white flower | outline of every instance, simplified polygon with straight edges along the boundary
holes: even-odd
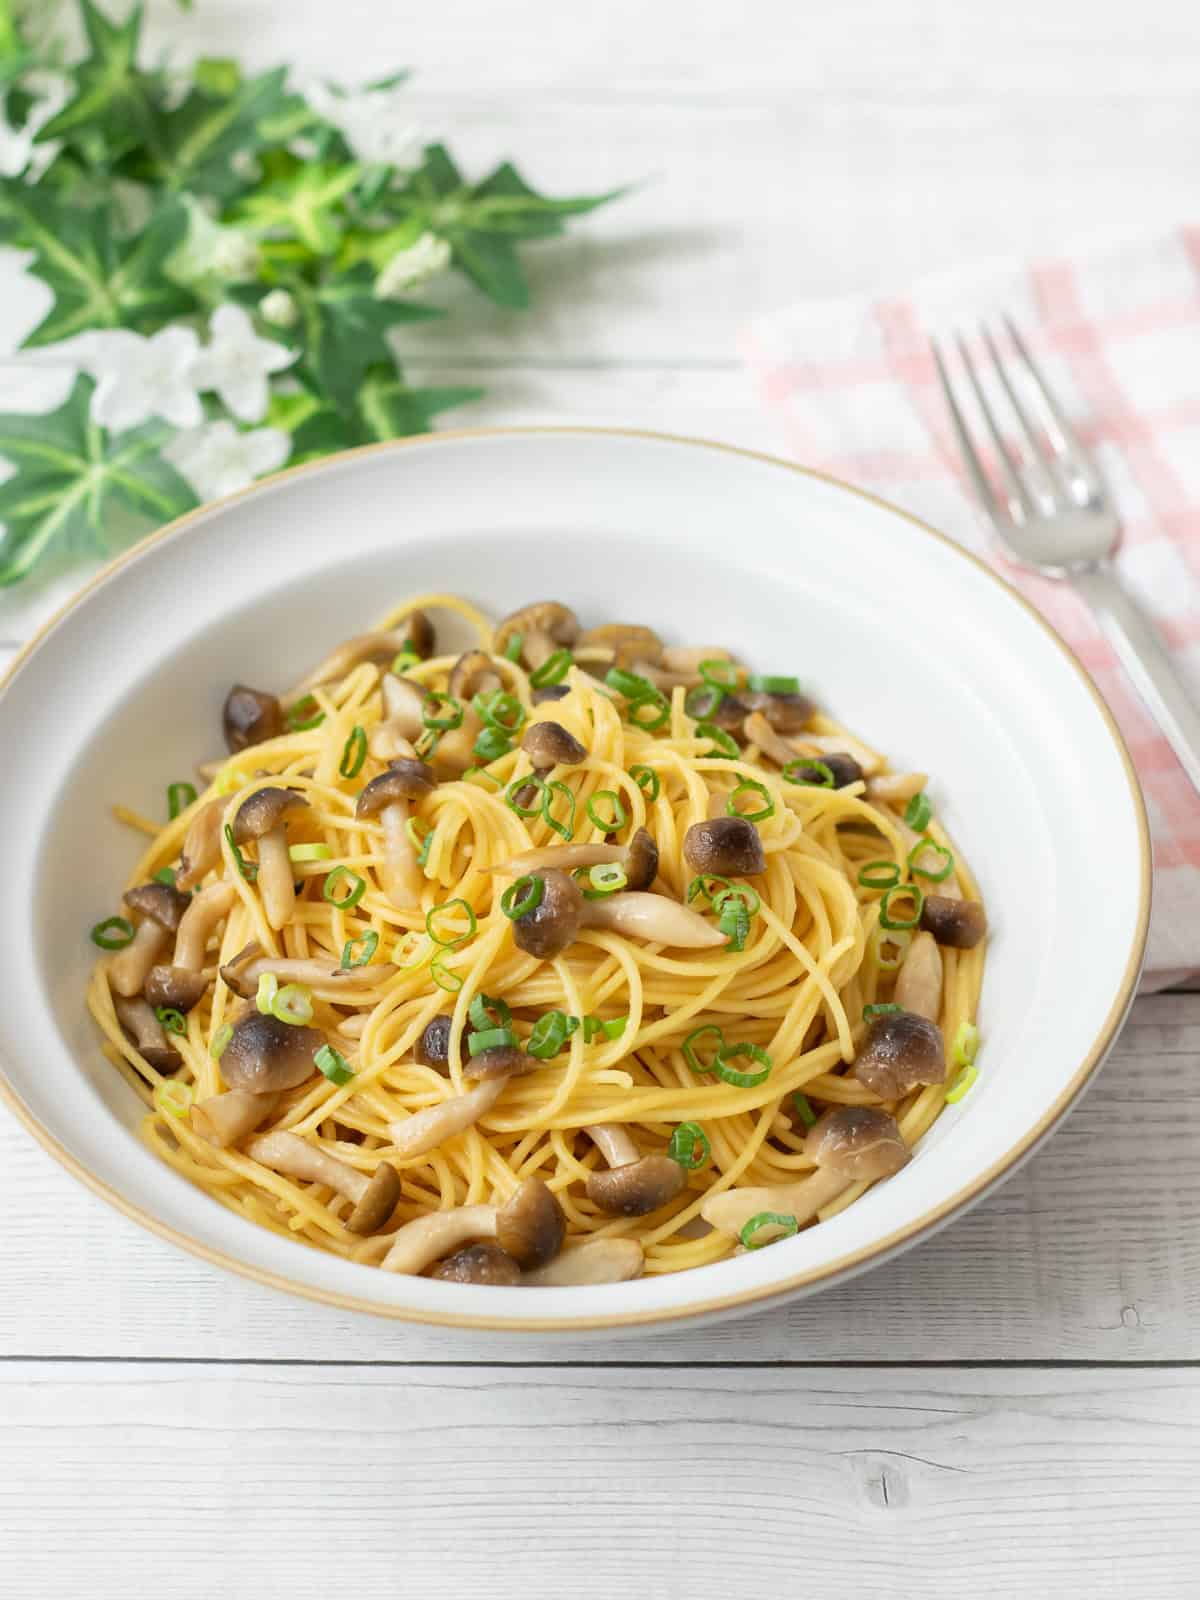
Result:
[[[36,182],[53,160],[60,146],[55,142],[39,145],[35,143],[35,136],[67,102],[68,94],[64,80],[52,75],[40,73],[27,76],[25,83],[34,91],[42,91],[42,97],[32,106],[24,126],[19,131],[10,127],[0,104],[0,177],[15,178],[25,174],[28,179]]]
[[[242,422],[260,421],[266,411],[269,399],[269,375],[291,365],[297,355],[280,344],[260,338],[255,332],[250,316],[239,306],[227,304],[216,309],[210,320],[211,343],[195,360],[193,375],[198,389],[215,391],[230,411]]]
[[[446,269],[451,261],[451,247],[446,241],[429,232],[425,232],[410,246],[397,252],[386,265],[376,281],[375,292],[381,298],[390,297],[419,286]]]
[[[190,285],[211,276],[223,281],[243,280],[255,276],[260,260],[258,247],[252,238],[242,230],[217,224],[201,205],[189,204],[189,226],[187,235],[169,262],[170,276]]]
[[[306,86],[306,98],[319,115],[339,129],[356,158],[365,163],[392,166],[402,171],[416,168],[422,162],[425,139],[420,127],[411,120],[404,102],[402,85],[340,94],[319,81]]]
[[[243,489],[259,477],[280,468],[286,460],[291,448],[290,436],[280,430],[267,427],[243,433],[228,421],[218,421],[178,434],[163,451],[164,455],[189,483],[202,500],[214,499]]]
[[[203,415],[193,371],[199,341],[192,329],[174,325],[147,338],[124,329],[93,333],[80,353],[81,363],[98,380],[91,404],[91,416],[97,424],[118,431],[133,427],[153,417],[160,417],[180,428],[192,427],[201,421]]]
[[[294,297],[286,290],[278,288],[269,292],[260,302],[259,311],[264,320],[276,326],[285,327],[294,325],[298,316],[298,312]]]
[[[0,112],[0,176],[11,179],[20,176],[29,164],[34,150],[33,138],[27,128],[17,130],[12,128]]]

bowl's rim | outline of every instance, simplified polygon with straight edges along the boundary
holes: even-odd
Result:
[[[565,424],[448,429],[352,448],[269,475],[241,490],[205,503],[162,526],[111,560],[54,612],[0,674],[1,700],[24,665],[59,623],[119,569],[136,562],[164,538],[289,478],[336,469],[350,460],[394,451],[474,440],[553,435],[632,439],[717,451],[826,483],[898,516],[987,576],[1038,624],[1080,679],[1097,708],[1124,767],[1133,803],[1139,843],[1139,900],[1137,921],[1121,982],[1094,1041],[1070,1079],[1040,1119],[1007,1152],[952,1195],[898,1230],[829,1262],[764,1285],[664,1309],[571,1317],[501,1317],[423,1310],[387,1304],[301,1282],[281,1272],[255,1266],[186,1235],[131,1202],[77,1159],[26,1106],[9,1081],[6,1064],[0,1059],[0,1100],[46,1151],[75,1178],[126,1217],[196,1257],[251,1281],[333,1307],[401,1321],[479,1332],[568,1334],[663,1325],[739,1311],[850,1275],[918,1241],[973,1204],[1003,1178],[1011,1174],[1067,1113],[1107,1054],[1132,1004],[1145,956],[1152,893],[1152,852],[1146,807],[1128,748],[1110,709],[1079,659],[1043,616],[1014,586],[978,557],[909,512],[832,474],[764,452],[698,437],[645,429]]]

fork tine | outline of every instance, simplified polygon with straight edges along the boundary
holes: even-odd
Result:
[[[937,369],[944,399],[951,419],[960,455],[967,469],[977,496],[986,514],[994,520],[1003,520],[1005,514],[998,502],[973,443],[948,374],[938,340],[931,339],[930,344]]]
[[[1014,348],[1034,384],[1043,406],[1046,433],[1056,454],[1070,457],[1074,466],[1088,477],[1095,476],[1089,453],[1065,413],[1056,400],[1045,378],[1011,317],[1004,315],[1002,320]]]
[[[1037,509],[1008,451],[994,414],[962,335],[956,335],[957,347],[994,446],[998,464],[1008,493],[1009,510],[1015,522],[1037,515]],[[1018,506],[1022,514],[1020,518],[1015,514]]]
[[[1051,463],[1057,460],[1056,456],[1048,457],[1042,440],[1003,362],[991,332],[986,323],[981,323],[980,332],[998,379],[1004,390],[1028,447],[1029,456],[1028,471],[1035,479],[1038,492],[1053,506],[1058,498]],[[1064,482],[1061,487],[1069,493],[1069,485]]]

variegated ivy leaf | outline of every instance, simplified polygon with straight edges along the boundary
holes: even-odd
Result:
[[[287,91],[287,71],[282,67],[243,81],[232,62],[202,63],[208,70],[178,107],[160,114],[154,144],[147,152],[136,174],[164,183],[169,189],[227,200],[246,188],[246,177],[239,175],[233,158],[245,162],[278,137],[272,125],[286,118],[310,117],[302,100]]]
[[[138,68],[138,55],[142,17],[142,4],[135,5],[124,22],[115,23],[91,0],[78,0],[89,53],[70,73],[76,91],[66,105],[42,128],[38,136],[40,141],[67,140],[76,145],[102,145],[107,161],[153,137],[157,102],[161,95],[161,75],[148,73]]]
[[[232,212],[232,221],[272,237],[296,240],[315,256],[331,256],[337,249],[343,233],[338,208],[359,182],[363,168],[352,164],[300,164],[298,170],[274,182],[269,182],[243,198]]]
[[[92,380],[80,376],[62,407],[50,414],[0,414],[0,457],[15,466],[15,474],[0,484],[0,586],[19,581],[54,544],[69,543],[72,548],[110,554],[136,536],[175,517],[198,503],[191,489],[159,452],[172,431],[163,424],[153,422],[113,437],[90,420]]]
[[[359,386],[354,406],[348,414],[318,404],[305,415],[294,405],[286,424],[294,433],[292,464],[347,448],[428,432],[438,412],[478,399],[484,391],[469,387],[410,388],[395,365],[372,368]]]

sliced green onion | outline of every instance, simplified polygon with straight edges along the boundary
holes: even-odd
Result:
[[[406,649],[397,654],[392,661],[391,668],[392,673],[398,676],[403,676],[411,667],[419,664],[421,658],[413,651]]]
[[[574,829],[576,802],[575,796],[565,783],[558,781],[544,784],[541,811],[542,818],[550,828],[568,842],[572,837]],[[569,808],[568,821],[564,824],[553,817],[551,810],[554,794],[560,794],[566,797]]]
[[[888,931],[877,926],[872,937],[876,964],[883,971],[893,971],[899,968],[911,942],[912,933],[907,931]],[[885,955],[884,946],[892,946],[895,951],[894,956]]]
[[[953,853],[928,836],[924,836],[912,849],[907,856],[907,864],[911,873],[932,882],[939,883],[945,881],[955,869],[955,859]],[[924,851],[933,851],[940,861],[940,870],[934,871],[920,865],[919,860]]]
[[[797,676],[783,675],[749,675],[747,688],[753,692],[775,695],[794,695],[800,693],[800,684]]]
[[[731,735],[710,722],[703,721],[697,724],[694,731],[697,738],[708,738],[715,748],[708,754],[730,759],[739,759],[741,752]]]
[[[724,911],[731,902],[740,900],[751,917],[757,915],[761,907],[760,897],[751,886],[741,883],[735,883],[721,889],[711,895],[713,909],[718,912]]]
[[[739,898],[727,902],[719,917],[718,930],[727,937],[728,943],[726,948],[737,953],[743,952],[750,930],[750,917],[745,905]]]
[[[197,799],[197,793],[195,786],[188,782],[178,782],[170,784],[166,790],[167,795],[169,818],[173,821]]]
[[[475,935],[477,928],[477,921],[475,913],[467,901],[460,897],[435,906],[426,914],[425,923],[427,933],[434,943],[448,950],[453,949],[466,942]],[[460,907],[465,911],[468,922],[467,932],[450,937],[442,936],[436,929],[436,919],[445,913],[451,912],[455,907]]]
[[[370,963],[374,956],[378,947],[379,939],[378,933],[372,929],[357,937],[346,941],[341,954],[340,969],[344,971],[364,966]]]
[[[512,751],[513,743],[507,735],[492,727],[483,727],[472,746],[473,757],[486,764],[497,760]]]
[[[661,784],[658,776],[651,768],[638,763],[629,769],[629,774],[651,802],[657,800],[661,791]]]
[[[904,822],[916,832],[923,832],[927,827],[932,817],[933,808],[925,792],[922,791],[910,798],[904,813]]]
[[[320,709],[314,695],[308,694],[291,706],[286,714],[287,725],[292,732],[306,731],[316,728],[325,720],[325,712]]]
[[[223,796],[230,794],[246,785],[250,780],[247,774],[238,768],[226,768],[221,771],[213,784],[218,795]]]
[[[468,1012],[468,1017],[473,1029],[479,1031],[497,1027],[506,1028],[510,1026],[512,1019],[511,1009],[503,1000],[480,993],[472,999]]]
[[[863,1020],[869,1022],[880,1016],[900,1013],[903,1009],[900,1005],[893,1003],[877,1003],[864,1006],[862,1014]]]
[[[258,864],[247,861],[243,855],[235,839],[232,826],[226,823],[223,830],[226,842],[233,857],[236,869],[243,880],[249,883],[254,883],[258,875]]]
[[[654,732],[666,725],[670,718],[670,704],[660,691],[652,688],[650,693],[629,701],[626,707],[629,723],[643,731]],[[641,714],[647,709],[652,714],[648,717]]]
[[[101,949],[113,951],[124,949],[131,943],[135,935],[134,925],[126,918],[114,915],[95,925],[90,931],[91,941]]]
[[[432,692],[426,701],[422,711],[422,720],[424,727],[428,730],[440,732],[450,731],[459,728],[462,724],[465,712],[462,702],[449,694]],[[447,714],[440,716],[432,714],[440,707],[450,707]]]
[[[215,1061],[219,1061],[230,1041],[233,1033],[233,1026],[227,1022],[216,1032],[211,1041],[209,1048],[210,1057]]]
[[[469,1053],[472,1058],[485,1051],[495,1048],[517,1046],[516,1034],[509,1027],[495,1027],[470,1033],[467,1040]]]
[[[774,815],[776,810],[775,803],[766,785],[754,779],[743,779],[736,784],[727,801],[727,815],[740,817],[751,822],[763,821]],[[743,794],[755,794],[762,797],[764,805],[754,810],[742,810],[737,806],[738,797]]]
[[[319,1071],[330,1081],[338,1086],[343,1086],[351,1081],[355,1075],[344,1056],[330,1045],[326,1043],[314,1053],[313,1060]]]
[[[521,632],[514,632],[510,637],[503,653],[505,658],[514,664],[519,662],[523,648],[524,636]]]
[[[541,814],[543,807],[547,786],[544,780],[533,773],[511,781],[505,793],[506,803],[516,814],[524,818],[530,818]],[[536,802],[532,807],[528,807],[518,798],[525,789],[531,787],[535,790]]]
[[[727,693],[735,692],[738,688],[739,670],[735,662],[717,658],[712,658],[699,662],[700,676],[705,682]]]
[[[795,1091],[792,1097],[792,1102],[796,1112],[805,1127],[812,1127],[817,1120],[817,1115],[806,1096],[801,1091]]]
[[[953,1084],[947,1092],[945,1097],[946,1103],[953,1104],[961,1100],[967,1093],[977,1080],[979,1076],[978,1068],[973,1064],[965,1066],[955,1079]]]
[[[952,1046],[952,1058],[959,1066],[971,1066],[974,1062],[980,1045],[980,1036],[978,1028],[972,1022],[964,1021],[957,1030]]]
[[[721,1046],[713,1065],[713,1070],[722,1081],[739,1088],[755,1087],[765,1081],[770,1074],[773,1064],[771,1056],[758,1045],[743,1041]],[[743,1056],[762,1064],[762,1071],[743,1073],[728,1067],[729,1061]]]
[[[344,744],[339,763],[339,775],[345,779],[351,779],[357,776],[365,762],[367,754],[367,734],[361,725],[354,725]]]
[[[169,1033],[180,1035],[186,1035],[187,1029],[186,1019],[178,1009],[162,1007],[155,1007],[155,1015],[161,1026]]]
[[[450,993],[457,993],[463,986],[463,978],[458,974],[445,967],[441,959],[443,951],[439,951],[434,957],[430,964],[430,974],[435,984],[444,991]]]
[[[338,865],[323,879],[322,894],[326,902],[341,910],[349,909],[357,905],[362,899],[367,887],[366,879],[352,871],[344,865]],[[349,891],[343,898],[337,898],[336,887],[344,876],[349,882]]]
[[[414,971],[424,965],[430,958],[423,948],[425,937],[414,930],[410,930],[394,943],[392,951],[392,960],[404,971]],[[405,961],[409,941],[415,941],[416,953],[411,961]],[[432,947],[431,953],[436,953],[436,947]]]
[[[682,1042],[682,1051],[686,1063],[692,1072],[698,1074],[708,1074],[716,1071],[716,1063],[725,1045],[723,1030],[715,1024],[708,1024],[693,1030]],[[718,1042],[716,1051],[711,1062],[706,1064],[701,1062],[696,1053],[696,1044],[703,1037],[710,1034],[715,1036]]]
[[[495,789],[503,789],[503,782],[493,774],[481,768],[473,767],[466,770],[462,776],[462,781],[471,783],[481,787],[488,785]]]
[[[529,680],[532,687],[537,688],[552,686],[562,681],[573,664],[573,657],[569,649],[561,648],[551,654],[540,666],[530,673]]]
[[[619,668],[613,667],[606,673],[605,680],[606,685],[629,700],[637,700],[657,692],[654,685],[646,678]]]
[[[711,1157],[711,1144],[701,1125],[695,1122],[685,1122],[678,1125],[672,1133],[666,1152],[667,1156],[688,1170],[697,1170],[705,1165]]]
[[[586,813],[590,821],[598,828],[606,832],[616,832],[627,824],[628,816],[621,798],[615,791],[603,789],[597,791],[586,803]],[[598,801],[606,801],[610,804],[612,812],[611,819],[607,819],[598,814],[596,807]]]
[[[505,735],[515,735],[521,728],[525,720],[525,707],[515,695],[502,690],[477,694],[472,701],[473,708],[485,725]]]
[[[628,885],[628,877],[623,867],[618,863],[606,863],[593,866],[588,872],[588,880],[593,890],[605,897],[623,889]]]
[[[593,1015],[584,1015],[583,1022],[584,1042],[589,1045],[601,1031],[602,1027],[601,1019]]]
[[[859,885],[866,888],[884,890],[892,888],[900,882],[901,869],[894,861],[878,860],[867,863],[860,869],[857,880]]]
[[[333,853],[332,849],[329,845],[322,843],[302,843],[289,846],[288,853],[290,861],[298,863],[332,859]]]
[[[186,1117],[195,1097],[194,1090],[190,1084],[172,1079],[166,1079],[157,1086],[154,1095],[154,1101],[160,1110],[179,1119]]]
[[[259,976],[255,1001],[256,1008],[260,1014],[266,1015],[270,1014],[279,988],[278,977],[272,973],[264,973]]]
[[[799,1224],[795,1215],[764,1211],[755,1215],[744,1225],[739,1234],[740,1243],[748,1250],[756,1250],[797,1234],[799,1230]]]
[[[560,1010],[554,1010],[542,1015],[535,1024],[526,1045],[527,1053],[541,1060],[551,1059],[559,1053],[569,1037],[578,1027],[577,1019],[569,1016]]]
[[[443,734],[440,730],[427,729],[420,736],[414,746],[414,752],[418,759],[428,762],[432,760],[439,746]]]
[[[714,874],[701,874],[693,878],[688,885],[686,893],[686,899],[688,903],[700,895],[711,900],[715,893],[719,892],[708,885],[718,885],[726,889],[733,887],[730,879]]]
[[[886,929],[913,929],[919,925],[924,905],[924,893],[917,885],[895,885],[886,891],[879,903],[879,925]],[[913,900],[914,907],[912,916],[908,919],[892,913],[891,905],[894,899],[907,897]]]
[[[292,1025],[305,1025],[313,1019],[313,1007],[311,994],[307,988],[298,984],[288,984],[280,987],[271,1002],[270,1012],[277,1020]]]
[[[707,682],[688,689],[684,701],[684,709],[686,714],[698,720],[711,718],[726,696],[722,688],[712,683]]]
[[[427,864],[433,833],[433,829],[427,829],[423,837],[418,830],[418,822],[416,818],[408,817],[405,823],[405,832],[416,853],[416,864],[423,869]]]
[[[602,1023],[602,1031],[606,1039],[613,1040],[622,1036],[624,1032],[629,1019],[625,1017],[607,1020]]]
[[[536,908],[541,902],[544,895],[544,881],[539,875],[527,874],[518,879],[505,890],[500,900],[500,907],[503,914],[511,920],[516,921]]]
[[[169,867],[165,867],[160,869],[153,874],[154,881],[170,886],[175,886],[177,874],[177,869]]]
[[[831,789],[836,787],[835,775],[831,767],[825,762],[811,758],[801,757],[785,764],[781,773],[783,780],[796,785]]]

